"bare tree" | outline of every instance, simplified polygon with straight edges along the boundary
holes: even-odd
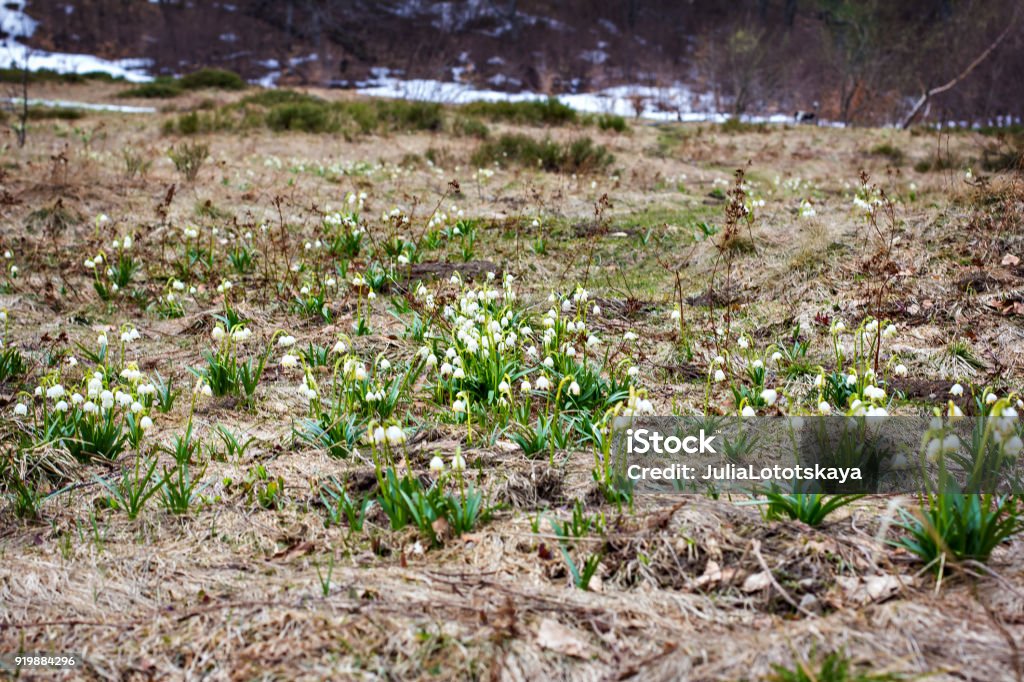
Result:
[[[954,78],[938,86],[926,89],[903,120],[900,126],[905,129],[909,127],[932,97],[951,90],[964,80],[993,53],[1010,33],[1017,23],[1017,9],[1018,5],[1014,5],[1014,12],[1006,26],[988,46]]]
[[[5,109],[12,114],[13,120],[10,126],[15,133],[17,143],[20,149],[26,144],[27,134],[27,126],[29,115],[29,91],[31,50],[25,47],[22,60],[16,61],[19,78],[17,82],[9,85],[5,99]],[[8,50],[11,51],[11,46],[7,45]]]

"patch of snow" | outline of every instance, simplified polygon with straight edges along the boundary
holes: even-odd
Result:
[[[106,111],[122,113],[153,113],[157,111],[155,107],[135,106],[84,102],[65,100],[58,100],[30,98],[27,103],[32,106],[40,106],[58,108],[80,109],[96,111]],[[5,100],[11,103],[19,103],[21,99],[12,97]]]
[[[0,29],[8,36],[0,46],[0,68],[27,68],[31,71],[50,70],[60,73],[78,73],[101,72],[133,82],[146,82],[153,79],[144,71],[152,66],[151,60],[137,59],[107,60],[85,54],[57,53],[33,49],[21,44],[17,39],[31,37],[39,24],[25,13],[26,0],[11,0],[0,3]]]
[[[641,118],[656,121],[707,122],[724,122],[732,116],[715,110],[713,96],[694,92],[682,83],[662,88],[643,86],[620,86],[608,88],[597,92],[561,94],[554,96],[560,101],[578,111],[586,113],[613,114],[629,117],[636,116],[635,101],[641,106]],[[474,88],[466,84],[425,79],[404,79],[383,75],[357,86],[358,93],[370,96],[458,104],[476,101],[529,101],[546,99],[545,95],[528,92],[513,93]],[[773,114],[765,116],[743,116],[743,120],[750,122],[793,123],[789,114]],[[505,82],[501,75],[490,78],[492,84],[499,85]]]
[[[0,6],[0,30],[11,38],[24,38],[31,37],[39,24],[25,14],[26,0],[4,1]]]

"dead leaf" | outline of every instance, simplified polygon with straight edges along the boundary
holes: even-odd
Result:
[[[1001,260],[1001,264],[1005,266],[1017,266],[1020,262],[1020,258],[1017,257],[1011,254],[1007,253]]]
[[[553,619],[546,618],[541,621],[537,634],[537,642],[539,646],[565,655],[583,659],[589,658],[589,646],[575,634],[572,630]]]
[[[836,579],[837,585],[844,591],[846,600],[860,605],[884,600],[892,596],[904,586],[912,584],[911,577],[886,574],[882,575],[866,576],[862,578],[851,576],[841,576]]]
[[[771,577],[769,571],[763,571],[752,574],[746,578],[741,588],[743,592],[751,593],[763,590],[771,585]]]

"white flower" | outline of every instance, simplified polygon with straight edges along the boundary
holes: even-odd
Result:
[[[962,396],[964,390],[962,386],[958,383],[956,383],[950,388],[949,393],[954,396]]]
[[[751,417],[756,415],[755,410],[749,405],[745,405],[741,412],[741,416],[747,417]]]
[[[886,394],[885,390],[879,387],[873,386],[867,386],[864,390],[864,396],[870,400],[882,400],[885,398]]]
[[[1020,437],[1015,435],[1004,443],[1004,451],[1008,456],[1015,457],[1024,449],[1024,443]]]
[[[296,342],[295,338],[286,334],[279,337],[277,343],[278,347],[289,347],[295,344]]]
[[[721,369],[717,369],[714,374],[714,382],[723,382],[726,378],[725,372]]]
[[[532,391],[532,387],[531,383],[527,380],[522,380],[520,387],[521,393],[526,394],[530,393]]]
[[[741,336],[738,340],[738,346],[742,349],[747,349],[749,346],[749,342],[745,337]]]
[[[46,389],[46,397],[51,400],[55,399],[60,398],[65,395],[65,390],[61,384],[57,384],[53,386]]]
[[[818,411],[823,415],[827,415],[831,413],[832,409],[830,404],[826,401],[821,401],[818,405]]]
[[[638,338],[637,334],[631,331],[624,332],[623,339],[626,341],[634,341]]]
[[[451,464],[451,468],[456,471],[460,471],[466,469],[466,462],[461,453],[458,449],[455,454],[452,458]]]
[[[769,406],[774,405],[778,397],[778,393],[773,389],[768,389],[762,390],[760,396],[765,402]]]
[[[67,402],[63,400],[59,400],[53,408],[58,412],[66,412],[69,406]]]
[[[14,415],[19,416],[24,416],[27,414],[28,410],[27,406],[22,403],[18,403],[14,409]]]
[[[985,403],[988,405],[995,403],[998,399],[995,393],[986,393],[985,399]]]
[[[776,351],[776,352],[772,354],[771,359],[772,361],[777,363],[781,361],[783,358],[783,356],[781,352]]]
[[[386,438],[389,445],[398,445],[404,443],[406,440],[406,433],[398,426],[392,425],[386,428]]]
[[[143,416],[139,423],[140,428],[144,431],[149,430],[153,425],[153,420],[148,416]]]
[[[98,407],[94,402],[90,401],[86,401],[82,406],[83,412],[93,414],[98,412]]]
[[[282,358],[280,362],[281,367],[288,369],[294,368],[298,366],[298,359],[296,356],[289,354],[285,354]]]
[[[452,375],[454,379],[465,379],[465,373],[462,367],[455,367]]]
[[[906,366],[902,364],[898,364],[894,369],[894,373],[896,376],[903,377],[907,376],[908,370]]]
[[[627,369],[627,375],[631,378],[636,378],[639,374],[639,368],[636,366],[632,366]]]
[[[439,456],[435,455],[430,461],[429,467],[432,472],[439,473],[444,470],[444,463],[443,459]]]
[[[550,387],[550,383],[546,376],[542,375],[537,378],[536,383],[536,388],[541,391],[547,391]]]
[[[452,408],[453,412],[461,414],[466,412],[466,406],[465,402],[461,399],[456,399],[453,404]]]
[[[502,380],[498,386],[499,393],[508,393],[510,390],[510,386],[506,381]]]
[[[221,325],[217,325],[212,331],[211,335],[214,341],[219,342],[225,338],[226,333],[224,329]]]
[[[570,383],[568,388],[569,394],[575,396],[579,396],[581,390],[579,384],[575,380]]]

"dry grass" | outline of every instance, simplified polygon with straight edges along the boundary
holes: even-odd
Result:
[[[71,472],[81,484],[46,499],[41,522],[16,521],[4,508],[0,533],[0,651],[79,652],[85,664],[73,674],[81,679],[562,679],[762,679],[774,664],[839,649],[863,667],[938,680],[1020,680],[1024,580],[1021,539],[998,549],[988,575],[947,578],[940,591],[909,557],[884,543],[899,498],[863,500],[818,528],[763,520],[754,507],[699,496],[639,498],[633,514],[602,503],[590,478],[590,452],[566,453],[565,462],[529,461],[503,437],[492,446],[466,447],[464,428],[442,423],[418,402],[425,427],[409,452],[415,469],[462,444],[479,484],[505,505],[491,524],[425,552],[412,529],[393,533],[377,508],[362,535],[325,525],[316,487],[331,476],[372,485],[372,464],[290,444],[292,420],[303,412],[295,378],[271,367],[251,413],[222,398],[201,403],[195,425],[205,439],[217,423],[257,438],[241,462],[212,462],[205,476],[213,502],[179,519],[151,503],[135,523],[99,505],[101,464]],[[511,168],[480,184],[467,166],[475,141],[429,134],[344,139],[258,131],[208,137],[212,155],[195,183],[183,185],[163,153],[175,140],[159,136],[161,116],[88,115],[77,134],[62,123],[37,122],[26,150],[6,150],[0,205],[0,248],[13,250],[20,274],[0,302],[12,314],[12,339],[33,357],[93,340],[98,330],[132,321],[144,335],[134,356],[143,371],[157,370],[182,384],[208,342],[216,281],[200,292],[209,307],[192,307],[181,319],[159,320],[130,302],[99,303],[80,261],[115,235],[131,230],[149,262],[136,282],[152,295],[166,282],[160,259],[170,235],[186,224],[277,225],[281,215],[300,232],[317,224],[325,207],[340,208],[346,191],[367,191],[369,215],[402,205],[424,220],[455,178],[463,191],[445,202],[484,219],[475,259],[517,276],[523,298],[543,312],[547,294],[585,281],[606,312],[592,326],[607,339],[635,328],[643,382],[659,411],[703,409],[702,370],[693,375],[679,359],[671,319],[673,278],[660,264],[684,263],[684,295],[699,302],[716,265],[715,239],[692,245],[689,238],[699,222],[721,224],[724,203],[711,194],[745,164],[755,193],[767,200],[749,232],[752,248],[736,251],[733,318],[755,341],[784,339],[795,322],[814,335],[819,314],[855,321],[873,312],[863,225],[852,212],[849,196],[863,166],[893,195],[902,198],[895,276],[884,314],[902,326],[894,351],[941,399],[952,380],[931,363],[951,338],[967,338],[985,364],[971,380],[1019,390],[1024,344],[1012,293],[1024,290],[1024,270],[1002,262],[1006,254],[1024,257],[1019,186],[1012,178],[992,181],[1007,192],[1002,203],[989,204],[956,173],[885,175],[885,159],[863,154],[883,142],[899,148],[909,162],[934,154],[934,137],[889,131],[800,128],[728,135],[713,127],[636,126],[630,135],[586,131],[614,153],[619,176],[565,176]],[[607,534],[586,540],[604,553],[592,591],[575,590],[548,525],[530,526],[541,511],[564,518],[577,498],[607,515]],[[278,328],[329,347],[352,323],[353,305],[343,304],[330,324],[292,314],[254,274],[241,307],[262,339]],[[361,356],[409,357],[416,348],[380,299],[373,310],[373,334],[353,341]],[[223,487],[226,476],[240,481],[255,462],[285,480],[285,502],[278,511],[263,510]],[[126,179],[120,150],[128,146],[156,160],[146,176]],[[187,405],[159,418],[152,439],[166,443],[186,423]],[[25,224],[29,214],[58,202],[82,222]],[[99,101],[112,96],[101,86],[64,87],[38,95]],[[321,176],[298,167],[380,163],[369,172]],[[702,307],[686,310],[696,334],[706,335],[711,325]],[[976,153],[976,141],[965,135],[949,140],[959,159]],[[91,219],[103,211],[114,220],[97,241]],[[817,216],[801,220],[795,212],[801,198],[812,198]],[[0,388],[0,411],[11,414],[14,388]],[[530,241],[547,236],[547,254],[533,254]],[[173,183],[174,195],[163,219],[156,212]],[[714,389],[713,405],[727,405],[726,389]],[[222,218],[196,215],[208,201]],[[612,205],[595,215],[595,205],[605,193]],[[559,128],[551,138],[567,140],[577,133]],[[430,148],[442,167],[421,161]],[[320,578],[333,570],[326,597]]]

